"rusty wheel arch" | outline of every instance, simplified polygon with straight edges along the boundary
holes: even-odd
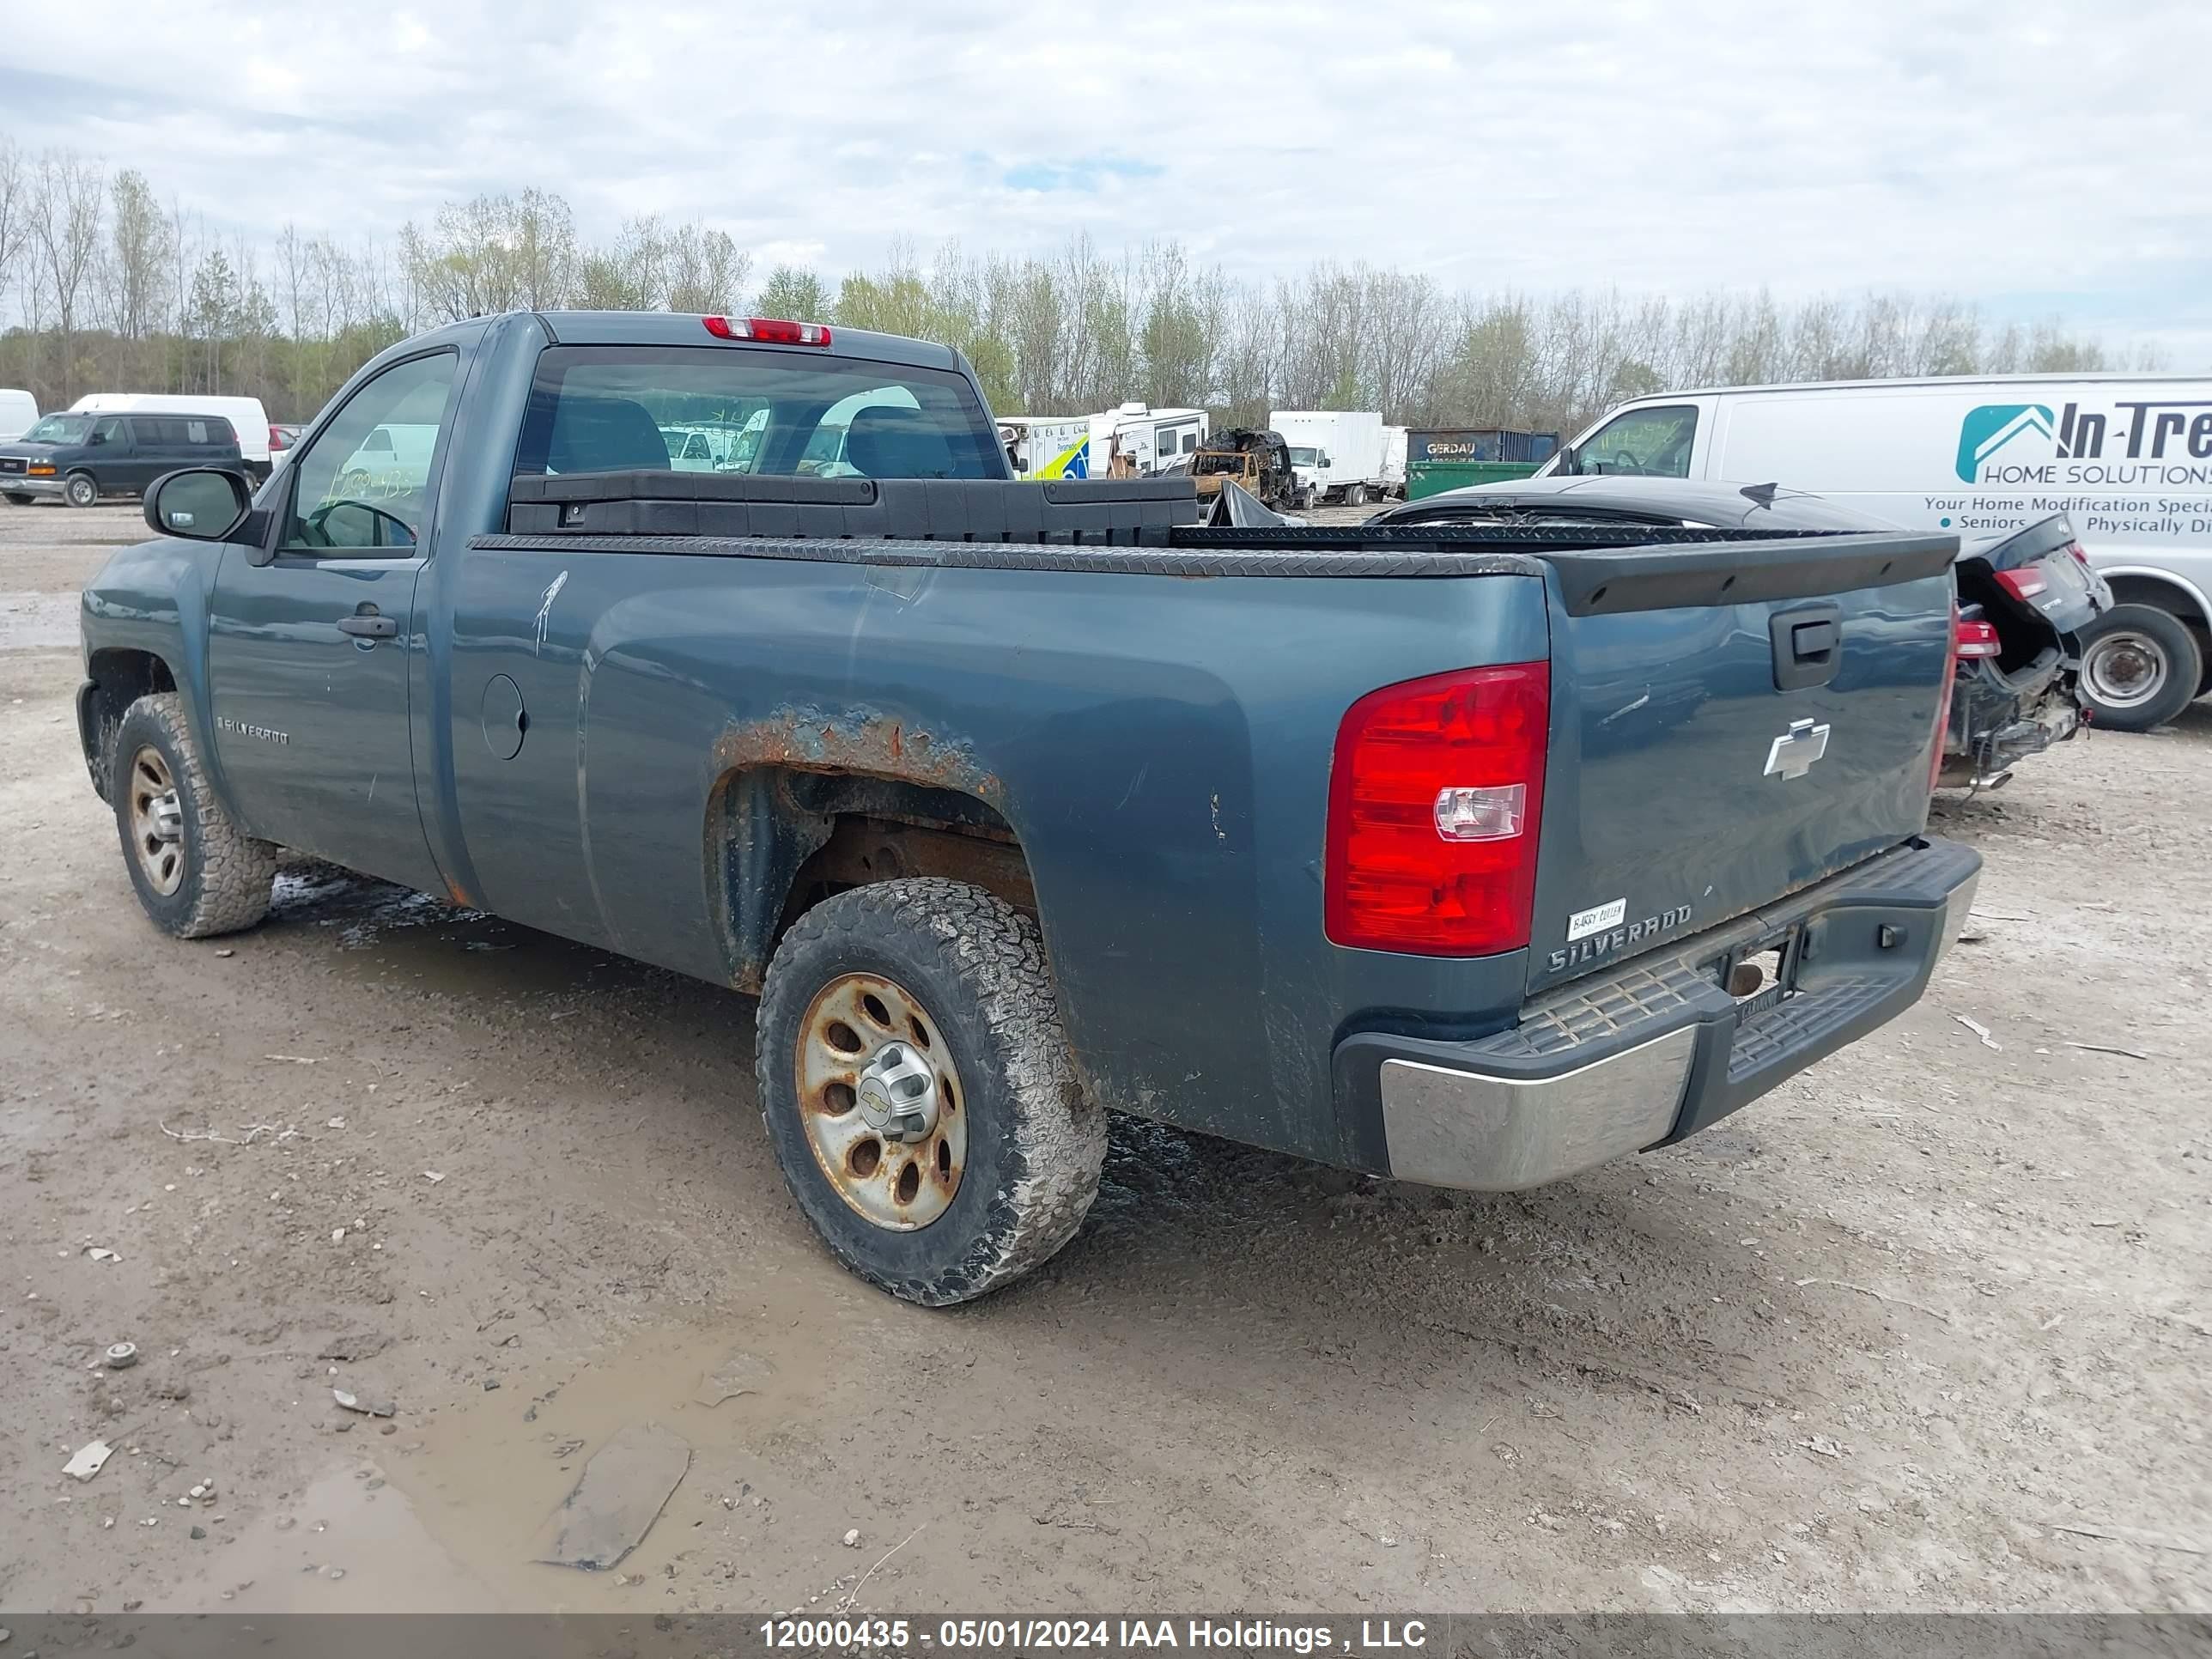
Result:
[[[730,981],[738,990],[757,994],[777,940],[812,902],[854,886],[919,875],[948,876],[982,887],[1033,915],[1037,903],[1025,856],[1005,812],[1006,790],[965,744],[877,713],[786,709],[761,720],[733,724],[714,745],[715,781],[709,794],[706,850]]]

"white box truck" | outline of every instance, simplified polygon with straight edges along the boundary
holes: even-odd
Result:
[[[2082,636],[2081,687],[2100,726],[2141,731],[2171,720],[2212,684],[2212,377],[2094,374],[1942,378],[1716,388],[1648,397],[1617,407],[1547,463],[1539,475],[1620,473],[1749,483],[1772,482],[1811,491],[1895,524],[1979,537],[2006,532],[2053,513],[2064,513],[2118,603]]]
[[[1402,426],[1386,426],[1384,429],[1385,440],[1385,456],[1382,477],[1385,494],[1404,499],[1407,476],[1409,428]]]
[[[1269,426],[1280,434],[1291,452],[1292,463],[1315,502],[1328,501],[1358,507],[1385,495],[1387,488],[1387,439],[1379,411],[1276,410],[1270,415]]]

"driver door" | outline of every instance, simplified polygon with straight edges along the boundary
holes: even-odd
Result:
[[[413,609],[460,374],[459,353],[448,348],[398,362],[362,384],[285,467],[264,545],[226,544],[210,604],[208,659],[215,741],[233,807],[254,836],[396,882],[434,890],[442,886],[418,814],[410,753],[409,702],[411,655],[423,647]],[[426,476],[418,480],[362,464],[369,437],[392,422],[435,426],[438,434]]]

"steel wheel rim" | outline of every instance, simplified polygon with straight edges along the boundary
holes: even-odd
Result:
[[[968,1099],[941,1028],[919,1000],[887,976],[858,973],[838,975],[816,994],[801,1020],[795,1044],[794,1076],[800,1119],[818,1168],[847,1205],[869,1222],[887,1231],[915,1231],[941,1218],[958,1191],[965,1162]],[[888,1122],[889,1087],[927,1073],[927,1093],[900,1101]],[[927,1128],[914,1139],[914,1124],[925,1114]]]
[[[96,495],[95,487],[80,477],[70,479],[66,486],[69,497],[72,502],[82,504],[90,503]]]
[[[129,806],[134,855],[149,885],[161,896],[173,896],[183,884],[185,858],[181,809],[176,787],[165,758],[153,745],[141,745],[132,758],[129,782]]]
[[[2102,635],[2089,647],[2081,672],[2093,696],[2110,708],[2130,708],[2152,701],[2164,690],[2168,672],[2165,654],[2148,635],[2128,629]]]

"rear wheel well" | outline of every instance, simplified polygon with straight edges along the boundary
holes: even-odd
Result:
[[[2192,595],[2179,584],[2154,576],[2139,574],[2124,574],[2107,577],[2117,603],[2148,605],[2170,611],[2202,634],[2209,625],[2204,611]]]
[[[107,762],[116,732],[130,707],[142,696],[178,690],[175,675],[163,659],[149,652],[111,647],[94,653],[87,667],[92,690],[82,733],[87,763],[95,790],[104,800],[107,793]]]
[[[1033,878],[1018,838],[1001,813],[981,799],[957,790],[895,778],[763,764],[730,774],[715,793],[709,842],[721,898],[720,912],[732,982],[740,989],[757,993],[778,940],[801,915],[827,897],[852,888],[918,877],[945,877],[980,887],[1034,917],[1037,906]]]

